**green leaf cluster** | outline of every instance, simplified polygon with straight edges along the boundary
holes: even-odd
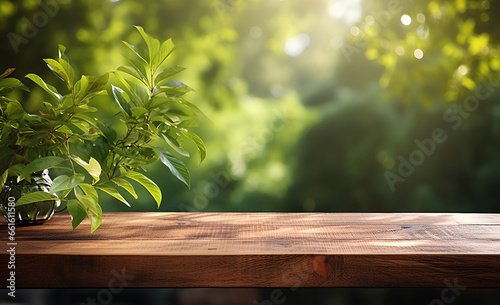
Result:
[[[184,98],[185,94],[194,90],[185,84],[171,78],[186,69],[180,66],[164,68],[163,64],[175,48],[171,38],[162,43],[147,34],[142,27],[137,25],[137,29],[144,41],[144,45],[133,45],[124,41],[125,45],[132,51],[132,57],[128,59],[129,65],[118,67],[114,74],[120,84],[116,86],[112,85],[112,95],[120,110],[121,121],[126,127],[126,136],[113,146],[113,153],[125,157],[119,170],[127,172],[131,169],[159,160],[171,171],[173,175],[189,187],[190,183],[190,175],[186,166],[173,152],[183,156],[190,157],[189,152],[181,145],[186,141],[192,142],[196,146],[200,156],[200,162],[204,161],[206,154],[206,148],[202,139],[191,130],[199,125],[194,119],[205,117],[201,110]],[[160,148],[162,144],[156,144],[159,142],[172,149],[172,153]],[[158,203],[160,197],[155,197]]]
[[[199,125],[194,119],[205,116],[200,109],[185,99],[184,95],[193,90],[188,86],[170,78],[185,69],[181,67],[163,68],[163,64],[175,48],[171,38],[162,43],[151,37],[140,27],[136,27],[144,41],[144,45],[135,46],[127,42],[123,43],[134,52],[128,66],[121,66],[112,73],[119,82],[108,87],[109,73],[98,76],[82,75],[78,80],[66,54],[66,47],[59,45],[58,59],[43,59],[48,67],[64,83],[64,90],[58,89],[35,74],[29,74],[25,77],[34,82],[49,95],[37,114],[28,114],[19,102],[5,96],[15,89],[29,90],[19,80],[7,77],[14,69],[9,69],[0,76],[0,102],[2,115],[0,123],[0,159],[2,186],[9,175],[30,180],[33,173],[53,168],[66,172],[55,178],[48,192],[38,192],[26,195],[17,201],[17,206],[57,198],[67,203],[67,208],[72,217],[72,223],[74,230],[86,217],[90,219],[92,232],[98,228],[102,220],[102,210],[99,204],[99,192],[103,192],[130,206],[120,192],[124,191],[137,199],[134,183],[141,185],[153,196],[159,208],[163,196],[158,186],[143,174],[143,167],[159,160],[183,183],[190,187],[190,174],[186,165],[180,160],[180,156],[190,157],[189,153],[181,144],[186,140],[192,142],[200,153],[200,163],[206,157],[206,148],[201,138],[191,130]],[[117,103],[119,111],[115,116],[125,128],[125,132],[119,132],[115,125],[107,126],[95,114],[99,109],[89,104],[94,97],[107,94],[110,89],[109,99]]]

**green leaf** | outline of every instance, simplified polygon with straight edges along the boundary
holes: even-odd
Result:
[[[80,105],[76,106],[72,106],[68,108],[65,109],[65,112],[70,113],[84,113],[95,112],[99,109],[86,105]]]
[[[157,148],[157,150],[160,156],[160,159],[164,165],[166,165],[174,176],[190,188],[190,174],[188,169],[185,164],[173,155],[163,149]]]
[[[100,185],[95,185],[95,189],[96,188],[108,194],[122,202],[129,207],[130,207],[130,205],[115,188],[111,186],[104,184],[98,184]]]
[[[175,48],[175,46],[172,40],[173,39],[168,39],[161,45],[160,52],[158,55],[158,62],[156,66],[153,66],[153,71],[155,71],[167,58],[174,50]]]
[[[43,157],[35,160],[26,165],[21,173],[20,178],[23,179],[33,173],[36,172],[42,171],[46,169],[49,169],[65,161],[66,159],[60,157],[52,156],[46,156],[48,157]]]
[[[25,91],[29,92],[29,88],[24,85],[21,81],[15,78],[3,78],[5,79],[0,78],[0,88],[4,88],[21,89]]]
[[[193,128],[199,127],[199,125],[196,121],[187,119],[183,121],[178,124],[178,127],[189,128]]]
[[[21,104],[17,101],[12,101],[7,104],[7,106],[5,110],[5,118],[12,121],[18,121],[22,119],[25,113],[24,109]]]
[[[149,56],[143,49],[139,47],[134,47],[136,46],[132,45],[125,41],[122,41],[125,45],[131,49],[135,54],[147,64],[148,63],[147,58],[149,58]]]
[[[96,201],[98,201],[98,195],[95,189],[95,187],[87,183],[82,183],[78,186],[85,194],[86,195],[91,197]]]
[[[157,91],[156,94],[164,93],[168,96],[175,97],[179,97],[184,95],[189,92],[194,90],[185,84],[179,81],[172,81],[166,82],[164,86],[160,86]]]
[[[102,210],[100,206],[97,201],[92,198],[92,197],[80,194],[76,194],[76,197],[79,202],[84,206],[86,213],[89,218],[91,222],[91,233],[93,233],[100,225],[102,221]]]
[[[133,90],[134,93],[137,98],[138,98],[136,102],[135,100],[135,104],[140,107],[140,106],[144,106],[150,99],[149,93],[147,89],[143,87],[138,85],[134,85]]]
[[[86,75],[82,75],[79,81],[78,80],[74,87],[75,102],[77,102],[83,98],[87,93],[89,89],[89,85],[90,86],[88,77]]]
[[[102,164],[108,155],[110,151],[110,149],[108,143],[104,137],[102,136],[101,136],[95,140],[91,141],[86,141],[87,145],[89,149],[90,153],[89,155],[94,158]]]
[[[76,136],[83,140],[93,141],[94,140],[100,137],[100,135],[96,133],[92,134],[86,133],[82,134],[77,134]]]
[[[190,156],[189,152],[185,151],[178,142],[178,141],[169,135],[167,134],[162,134],[162,136],[166,143],[170,145],[176,152],[186,157],[190,157]]]
[[[71,156],[71,159],[86,170],[92,177],[94,179],[94,183],[98,182],[100,177],[101,171],[101,167],[99,162],[93,158],[91,156],[89,163],[85,162],[84,160],[79,157],[75,156]]]
[[[136,181],[137,182],[147,189],[148,191],[153,197],[157,203],[158,207],[159,207],[161,203],[162,197],[161,191],[155,183],[148,178],[142,174],[137,172],[132,171],[125,174],[124,177],[126,177]]]
[[[57,132],[66,133],[69,135],[72,135],[73,133],[73,132],[69,127],[65,125],[62,125],[56,129]]]
[[[115,100],[123,111],[130,116],[131,114],[130,108],[128,100],[125,96],[126,93],[120,88],[113,85],[112,86],[112,92]]]
[[[74,83],[74,70],[72,66],[70,65],[68,60],[63,58],[59,58],[59,62],[66,72],[68,76],[70,84],[70,88],[72,88]]]
[[[109,79],[109,73],[105,73],[105,74],[98,76],[89,76],[90,88],[88,92],[89,93],[97,92],[103,90],[103,88],[107,83]]]
[[[72,66],[71,66],[69,62],[69,58],[65,55],[66,47],[63,45],[59,44],[58,47],[59,62],[63,67],[67,73],[69,77],[71,84],[73,84],[74,78],[74,70]]]
[[[195,105],[188,101],[183,98],[182,98],[177,99],[178,103],[190,110],[197,116],[201,117],[209,121],[211,120]]]
[[[51,194],[43,191],[39,191],[35,192],[29,193],[23,196],[16,202],[15,206],[20,206],[32,203],[47,201],[52,200],[58,200],[60,199],[56,196]]]
[[[76,127],[82,131],[86,133],[86,132],[90,132],[89,131],[92,126],[85,121],[79,120],[74,120],[72,123],[72,125]]]
[[[147,113],[148,113],[148,110],[146,108],[142,107],[131,107],[130,110],[132,114],[133,117],[138,118]]]
[[[31,74],[26,75],[26,77],[34,82],[48,93],[54,98],[59,101],[61,101],[63,96],[58,93],[57,89],[50,85],[45,83],[42,78],[35,74],[29,73]]]
[[[13,154],[13,150],[9,148],[5,147],[0,147],[0,159],[2,159],[12,154]]]
[[[149,61],[148,61],[153,71],[154,71],[159,64],[160,58],[160,42],[156,39],[146,34],[143,28],[139,26],[135,26],[146,43],[146,44],[148,48],[149,57]]]
[[[155,77],[155,81],[154,82],[155,86],[159,86],[167,81],[167,79],[174,75],[175,75],[185,70],[186,68],[178,66],[172,68],[168,68],[164,70]]]
[[[152,97],[146,105],[147,109],[162,108],[166,108],[170,105],[171,105],[174,100],[174,99],[165,95],[156,95],[156,93],[154,93]]]
[[[204,143],[198,135],[183,128],[179,128],[180,132],[187,138],[193,142],[196,146],[200,154],[200,164],[205,159],[206,155],[206,147]]]
[[[25,166],[24,164],[19,163],[15,165],[10,167],[8,170],[10,176],[20,176],[20,175],[23,170]]]
[[[101,172],[101,167],[99,162],[95,159],[91,157],[89,163],[89,174],[93,177],[95,182],[98,182]]]
[[[129,82],[125,79],[119,74],[115,73],[116,78],[123,84],[123,88],[120,88],[121,90],[126,92],[129,98],[128,100],[133,102],[137,105],[139,105],[142,103],[139,96],[137,96],[133,88],[134,88],[135,84]],[[129,101],[128,104],[130,103]]]
[[[128,192],[136,199],[138,198],[138,197],[131,183],[126,180],[122,178],[118,177],[115,178],[111,179],[111,181],[124,189]]]
[[[59,58],[64,60],[69,63],[69,59],[68,58],[65,54],[66,48],[64,45],[60,44],[58,46],[58,52]]]
[[[153,122],[162,122],[166,123],[170,125],[173,125],[174,123],[172,119],[168,115],[165,115],[161,116],[154,116],[150,118],[150,121]]]
[[[74,105],[72,94],[67,94],[62,97],[61,105],[62,103],[62,108],[60,108],[58,109],[62,110],[66,108],[70,107]]]
[[[98,95],[105,95],[107,92],[103,89],[104,85],[108,82],[109,75],[110,74],[106,73],[98,77],[94,76],[90,76],[82,75],[81,79],[75,84],[75,90],[74,88],[75,96],[75,102],[78,104],[82,103],[85,101],[89,100]]]
[[[165,122],[167,121],[171,123],[173,126],[177,126],[178,128],[178,124],[181,122],[180,119],[181,114],[177,113],[177,114],[172,110],[174,109],[169,109],[171,110],[167,110],[163,115],[164,118],[166,119]]]
[[[4,89],[0,89],[0,101],[4,101],[9,103],[12,102],[17,102],[17,101],[13,99],[7,98],[4,96],[1,95],[3,94],[7,94],[8,92],[5,92]],[[8,91],[10,92],[12,91]]]
[[[78,113],[73,116],[73,120],[77,120],[85,122],[90,126],[96,127],[97,129],[97,123],[98,125],[99,121],[84,114],[78,114]]]
[[[0,189],[3,189],[3,187],[5,183],[7,180],[9,171],[7,170],[5,170],[3,174],[0,177]]]
[[[98,121],[99,129],[100,132],[103,136],[109,143],[113,143],[115,140],[117,136],[116,130],[113,128],[102,123],[103,122]]]
[[[80,100],[80,104],[81,103],[85,101],[90,100],[96,96],[103,95],[107,95],[107,91],[106,90],[102,90],[100,91],[94,92],[87,94],[84,98]]]
[[[140,81],[145,85],[148,86],[147,79],[145,76],[141,75],[141,72],[132,67],[126,66],[121,66],[117,68],[117,71],[120,71],[130,75]]]
[[[59,198],[66,198],[68,195],[72,190],[73,189],[67,189],[69,190],[65,190],[58,193],[57,194]],[[70,168],[69,170],[71,170]]]
[[[55,193],[61,191],[67,190],[73,188],[81,183],[85,180],[85,176],[82,174],[78,174],[71,176],[63,175],[59,176],[54,179],[51,187],[49,190],[50,193]]]
[[[72,88],[72,81],[69,76],[64,67],[57,61],[53,59],[48,58],[43,60],[47,63],[47,66],[60,78],[65,82],[68,87],[68,88]]]
[[[148,79],[149,81],[147,70],[149,69],[149,65],[146,63],[138,61],[131,59],[129,59],[129,61],[143,79],[147,81]]]
[[[144,165],[155,162],[159,157],[157,154],[156,150],[150,147],[133,147],[121,148],[115,147],[114,152],[118,153],[120,156],[124,156],[131,159],[138,160]]]
[[[72,225],[74,231],[78,225],[87,217],[87,213],[85,207],[81,202],[76,199],[72,199],[68,201],[67,208],[69,213],[70,213],[72,220]]]

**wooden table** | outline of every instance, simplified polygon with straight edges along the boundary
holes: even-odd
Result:
[[[500,214],[402,214],[362,213],[153,213],[105,213],[101,227],[91,235],[89,223],[84,223],[73,232],[69,214],[57,215],[42,226],[16,227],[16,288],[83,287],[107,287],[120,276],[128,287],[430,287],[462,286],[473,287],[500,287]],[[3,250],[0,254],[1,278],[7,277],[7,262],[10,256]],[[7,247],[7,226],[3,222],[0,226],[3,249]]]

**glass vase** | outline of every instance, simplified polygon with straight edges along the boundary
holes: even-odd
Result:
[[[48,170],[41,172],[33,173],[31,177],[31,182],[24,180],[19,181],[19,177],[13,176],[9,176],[0,194],[0,213],[7,219],[14,217],[16,225],[28,225],[41,224],[52,217],[56,209],[60,205],[60,200],[52,200],[36,202],[20,206],[14,206],[15,202],[24,195],[32,192],[41,191],[48,192],[52,184],[52,181],[48,174]]]

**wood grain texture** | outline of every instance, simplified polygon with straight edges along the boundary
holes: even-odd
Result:
[[[430,287],[443,287],[454,285],[473,287],[500,287],[500,214],[419,214],[367,213],[105,213],[102,226],[93,234],[89,234],[90,226],[87,222],[72,232],[70,216],[66,214],[57,215],[43,226],[16,227],[16,288],[86,287],[107,287],[121,278],[128,287]],[[7,225],[2,223],[0,229],[3,250],[0,254],[0,276],[7,276]]]

